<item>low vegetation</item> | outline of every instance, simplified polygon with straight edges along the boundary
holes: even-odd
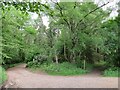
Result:
[[[113,67],[115,68],[110,68],[105,70],[103,74],[104,76],[111,77],[120,77],[120,72],[119,74],[120,68],[115,67],[117,68]]]
[[[5,71],[5,69],[3,69],[0,65],[0,85],[2,85],[7,79],[7,75]]]
[[[23,63],[24,62],[21,63],[9,64],[4,65],[3,67],[6,71],[9,67],[10,68],[14,67]]]
[[[30,68],[34,68],[34,70],[37,69],[37,71],[39,67],[40,70],[46,71],[48,74],[53,75],[65,75],[63,76],[72,75],[78,75],[85,74],[89,71],[80,68],[76,67],[77,66],[70,63],[66,62],[58,64],[54,63],[49,64],[45,63],[41,65],[34,63],[33,65],[33,61],[31,64],[30,62],[26,65]]]

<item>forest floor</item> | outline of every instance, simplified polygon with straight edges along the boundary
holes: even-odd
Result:
[[[7,70],[8,78],[8,80],[5,86],[3,87],[8,88],[118,88],[118,78],[116,77],[103,77],[98,70],[93,70],[92,72],[85,75],[75,76],[52,76],[47,74],[43,72],[34,73],[29,70],[26,67],[25,69],[26,64],[22,64],[20,65],[19,65],[15,67],[11,68]]]

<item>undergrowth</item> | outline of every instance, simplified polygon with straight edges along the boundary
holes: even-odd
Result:
[[[42,70],[47,72],[48,74],[53,75],[65,75],[63,76],[72,75],[77,75],[84,74],[88,72],[87,70],[82,70],[84,69],[79,68],[75,65],[67,62],[57,64],[55,63],[48,64],[46,63],[42,64],[36,63],[38,64],[31,62],[30,62],[26,65],[30,68],[40,68]]]
[[[104,76],[111,77],[120,77],[120,73],[119,75],[120,68],[114,67],[115,68],[110,68],[105,70],[103,73]]]
[[[0,85],[3,83],[5,83],[3,82],[7,80],[7,75],[5,71],[5,69],[3,69],[0,65]]]

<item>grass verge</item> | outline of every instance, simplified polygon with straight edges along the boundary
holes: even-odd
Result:
[[[109,77],[120,77],[120,73],[119,75],[120,68],[114,67],[115,68],[110,68],[105,70],[103,73],[104,76]]]
[[[6,70],[1,67],[3,66],[0,66],[0,84],[1,86],[4,82],[5,81],[7,80],[7,75],[5,71]]]
[[[80,68],[78,68],[73,64],[66,62],[57,64],[54,63],[50,64],[46,64],[46,63],[39,65],[38,63],[36,64],[27,63],[29,64],[27,66],[31,68],[35,68],[33,69],[38,68],[46,72],[51,75],[61,75],[65,76],[72,75],[78,75],[85,74],[89,71],[85,70],[84,70]]]

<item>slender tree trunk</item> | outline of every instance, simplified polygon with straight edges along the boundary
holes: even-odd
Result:
[[[58,61],[58,56],[57,55],[55,56],[56,64],[60,63]]]
[[[84,59],[84,71],[86,68],[86,61]]]
[[[60,63],[58,61],[58,57],[56,49],[55,52],[55,60],[56,64]]]
[[[68,59],[66,53],[66,47],[64,42],[64,57],[68,62]]]
[[[73,59],[72,61],[75,65],[75,59],[76,55],[74,51],[73,52]]]

